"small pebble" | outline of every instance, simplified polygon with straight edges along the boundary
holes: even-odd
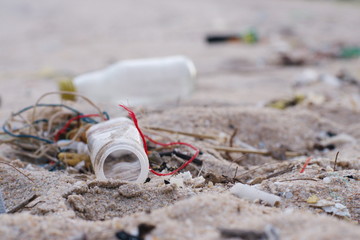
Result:
[[[291,199],[293,196],[292,192],[286,192],[285,191],[284,196],[286,199]]]
[[[331,182],[331,178],[330,177],[326,177],[323,179],[324,183],[330,183]]]

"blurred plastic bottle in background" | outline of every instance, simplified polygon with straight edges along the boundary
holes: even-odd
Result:
[[[170,57],[120,61],[104,69],[84,74],[77,77],[72,80],[69,79],[60,81],[59,86],[60,90],[65,91],[76,91],[81,94],[86,96],[98,103],[113,104],[129,104],[135,106],[141,105],[158,104],[177,100],[189,96],[194,89],[196,70],[192,61],[184,56],[174,56]],[[72,95],[63,95],[63,99],[74,100]]]

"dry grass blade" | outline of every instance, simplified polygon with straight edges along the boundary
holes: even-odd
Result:
[[[21,174],[22,175],[24,176],[29,180],[34,183],[36,183],[34,181],[25,174],[18,169],[14,166],[6,162],[2,161],[0,161],[1,164],[4,164],[11,167]]]
[[[206,139],[219,140],[219,137],[211,135],[207,135],[203,134],[192,133],[181,131],[174,130],[165,128],[157,127],[145,126],[144,129],[147,129],[157,131],[168,132],[166,133],[177,134],[187,136],[189,136],[197,138]]]
[[[271,152],[265,150],[247,149],[235,147],[217,146],[212,146],[210,147],[218,151],[233,152],[248,154],[257,154],[267,156],[271,156]],[[302,155],[303,154],[288,151],[285,153],[287,157],[294,157]]]

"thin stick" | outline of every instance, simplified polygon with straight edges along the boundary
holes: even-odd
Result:
[[[159,131],[167,132],[173,134],[177,134],[182,135],[189,136],[197,138],[208,139],[218,140],[219,138],[219,137],[211,135],[206,135],[202,134],[192,133],[182,131],[178,131],[170,129],[158,127],[145,126],[144,129],[148,129],[152,130]]]
[[[35,194],[34,193],[31,197],[22,202],[18,205],[12,209],[7,212],[8,213],[13,213],[17,212],[23,208],[29,203],[36,199],[38,196]]]
[[[335,160],[334,163],[334,168],[333,166],[334,171],[336,171],[337,161],[339,153],[339,150],[336,154]]]
[[[319,181],[317,179],[311,178],[293,178],[295,179],[290,179],[278,180],[278,182],[295,181],[302,180]]]
[[[257,154],[267,156],[271,156],[271,152],[270,152],[266,150],[259,150],[253,149],[255,150],[249,149],[240,148],[234,147],[216,146],[212,146],[210,147],[218,151],[235,152],[249,154]],[[303,154],[288,151],[285,153],[287,157],[293,157],[300,156]]]
[[[7,165],[11,167],[24,176],[29,180],[34,183],[36,183],[34,181],[25,174],[18,169],[14,166],[6,162],[2,161],[0,161],[0,163]]]
[[[236,136],[238,130],[239,129],[235,128],[231,136],[230,135],[229,143],[229,147],[233,147],[233,141],[235,136]],[[230,154],[230,152],[227,152],[225,153],[228,159],[232,161],[234,161],[234,160]]]
[[[238,169],[238,165],[235,170],[234,176],[233,179],[235,179],[237,174]]]
[[[213,146],[210,148],[212,148],[218,151],[233,152],[243,153],[247,153],[258,154],[267,156],[271,153],[265,150],[252,150],[241,148],[230,147],[220,146]]]
[[[266,179],[268,179],[279,176],[288,172],[292,171],[292,170],[294,166],[295,165],[291,164],[284,169],[277,172],[271,174],[267,176],[266,175]]]

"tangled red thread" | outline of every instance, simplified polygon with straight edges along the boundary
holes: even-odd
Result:
[[[148,136],[143,134],[138,124],[138,121],[135,114],[132,110],[127,107],[123,105],[118,105],[121,107],[125,109],[128,113],[140,135],[143,142],[144,149],[147,155],[148,153],[148,148],[146,143],[146,139],[151,142],[157,145],[159,145],[165,147],[179,145],[183,145],[189,147],[195,151],[194,155],[187,161],[181,166],[175,170],[171,172],[163,174],[164,173],[159,173],[154,170],[150,167],[150,171],[156,175],[161,176],[165,176],[172,175],[183,169],[187,166],[199,155],[200,151],[199,149],[188,143],[182,142],[178,142],[162,143],[154,140]]]

